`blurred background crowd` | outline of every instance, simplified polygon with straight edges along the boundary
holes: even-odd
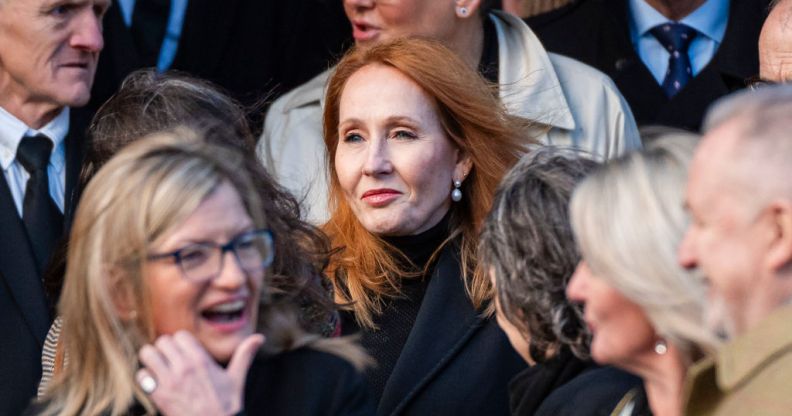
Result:
[[[792,308],[792,87],[785,85],[792,77],[792,0],[0,0],[0,373],[0,415],[647,415],[786,415],[792,413]]]

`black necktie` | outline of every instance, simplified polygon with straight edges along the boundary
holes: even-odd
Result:
[[[23,166],[30,176],[26,186],[23,204],[23,219],[39,268],[39,272],[42,273],[56,242],[62,233],[63,223],[63,215],[50,196],[47,169],[52,149],[52,143],[46,136],[39,135],[31,137],[24,137],[19,146],[16,157],[17,161]]]
[[[147,67],[156,66],[158,61],[160,50],[165,37],[170,10],[171,0],[136,0],[132,16],[131,32],[143,65]]]
[[[697,34],[696,30],[684,24],[669,22],[652,28],[650,32],[670,54],[668,69],[662,85],[662,87],[668,97],[672,97],[680,91],[692,77],[692,72],[691,63],[688,54],[688,50],[690,43]]]

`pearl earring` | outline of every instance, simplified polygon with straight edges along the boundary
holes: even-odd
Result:
[[[461,201],[462,197],[462,192],[460,189],[461,185],[461,181],[456,180],[453,182],[454,188],[451,193],[451,197],[452,201],[457,202]]]
[[[467,7],[462,6],[457,8],[457,12],[460,17],[467,17],[469,11]]]
[[[666,341],[662,339],[659,339],[655,344],[654,348],[654,352],[658,355],[664,355],[667,353],[668,349]]]

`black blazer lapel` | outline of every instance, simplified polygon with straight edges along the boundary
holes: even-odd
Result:
[[[64,212],[64,236],[68,239],[68,234],[73,218],[79,196],[76,192],[84,154],[86,130],[90,120],[90,111],[82,109],[70,109],[70,122],[69,131],[64,141],[66,161],[65,167],[66,171],[65,175]]]
[[[2,235],[0,243],[0,277],[4,282],[21,313],[33,337],[41,347],[49,327],[49,314],[41,281],[32,250],[30,246],[24,224],[18,214],[7,183],[4,178],[0,178],[0,228]]]
[[[466,343],[481,327],[484,321],[473,307],[465,292],[464,285],[460,273],[460,267],[455,245],[451,244],[443,250],[429,285],[415,323],[385,388],[376,414],[382,415],[399,413],[458,353]]]

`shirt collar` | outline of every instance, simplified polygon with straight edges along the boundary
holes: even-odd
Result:
[[[53,152],[50,158],[50,162],[59,174],[65,166],[65,155],[64,140],[69,131],[70,111],[68,107],[64,108],[56,117],[40,129],[36,130],[31,128],[0,106],[0,166],[3,170],[7,170],[15,159],[18,147],[23,137],[42,134],[48,137],[53,143]]]
[[[718,43],[722,42],[726,29],[729,10],[729,0],[707,0],[698,8],[679,22],[696,29],[697,31]],[[630,30],[633,39],[637,39],[647,34],[655,26],[671,21],[649,5],[643,0],[629,0]]]

